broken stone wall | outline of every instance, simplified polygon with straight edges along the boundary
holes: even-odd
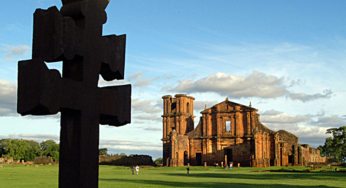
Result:
[[[321,157],[320,154],[320,150],[314,148],[310,148],[309,150],[310,154],[310,160],[309,162],[321,163],[325,163],[326,161],[326,157]]]

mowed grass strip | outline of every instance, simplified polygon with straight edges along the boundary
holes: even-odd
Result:
[[[279,187],[283,188],[294,187],[326,187],[330,188],[339,187],[346,187],[346,173],[338,172],[320,172],[321,169],[311,172],[252,172],[250,171],[271,170],[281,169],[282,167],[256,168],[247,167],[241,168],[236,168],[225,170],[221,168],[210,167],[206,168],[202,167],[190,167],[190,174],[186,174],[186,167],[170,167],[158,168],[140,169],[139,175],[132,175],[130,167],[126,166],[114,166],[100,165],[99,176],[99,187],[103,188],[124,187],[180,187],[271,187]],[[58,166],[47,166],[39,165],[36,167],[32,165],[28,167],[19,164],[15,168],[11,165],[4,165],[0,169],[0,187],[5,188],[22,187],[43,188],[58,187]],[[287,170],[292,169],[299,170],[308,169],[305,167],[284,167]],[[343,166],[337,168],[346,170]]]

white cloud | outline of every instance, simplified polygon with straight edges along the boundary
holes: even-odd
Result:
[[[29,46],[25,45],[19,45],[15,46],[6,44],[0,44],[3,46],[2,51],[6,52],[5,53],[3,59],[7,61],[11,61],[14,60],[15,57],[23,57],[23,56],[28,54],[30,49],[32,49]]]
[[[261,116],[261,122],[263,122],[265,124],[294,124],[302,122],[306,122],[310,121],[310,117],[306,116],[298,115],[293,115],[277,111],[273,110],[267,110],[269,111],[265,111]]]
[[[162,121],[162,119],[160,115],[156,114],[137,114],[139,115],[134,115],[133,118],[136,119],[148,121]]]
[[[159,113],[163,111],[161,110],[155,102],[156,101],[144,100],[136,99],[132,99],[132,104],[133,111],[138,112],[143,112],[152,114],[153,113]]]
[[[17,86],[16,84],[11,82],[4,79],[0,79],[0,116],[12,116],[17,115],[16,111],[17,97]]]
[[[335,116],[331,116],[329,117],[318,117],[318,120],[316,121],[311,121],[311,123],[310,124],[315,126],[322,127],[331,127],[338,128],[342,126],[346,126],[346,117],[342,116],[344,117]]]
[[[279,78],[275,76],[268,76],[261,72],[253,71],[253,73],[247,76],[238,76],[224,73],[220,72],[200,79],[196,81],[188,80],[180,80],[178,86],[170,89],[169,91],[178,92],[190,91],[192,93],[208,93],[206,92],[216,93],[222,96],[227,96],[231,98],[247,98],[251,97],[266,98],[275,98],[285,96],[292,99],[296,100],[300,100],[304,102],[321,98],[330,98],[332,91],[326,89],[324,94],[318,94],[320,93],[310,95],[302,93],[293,93],[288,90],[289,87],[300,84],[301,80],[293,81],[287,84],[285,78]]]
[[[155,101],[153,100],[148,100],[132,99],[132,106],[133,122],[137,122],[137,121],[141,122],[154,121],[161,121],[161,117],[160,114],[162,111],[162,105],[161,105],[156,104],[160,101],[157,100]]]
[[[144,71],[138,71],[138,72],[131,74],[127,77],[128,80],[133,82],[133,86],[136,87],[142,87],[146,88],[147,87],[155,81],[159,79],[160,77],[160,76],[153,78],[144,78],[143,79],[142,74],[146,72]]]
[[[139,128],[140,128],[144,130],[151,131],[162,131],[162,128],[158,128],[149,126],[150,127],[142,126],[140,127],[136,127]]]
[[[320,94],[320,93],[309,95],[310,94],[298,93],[293,93],[289,94],[289,98],[291,98],[293,100],[300,100],[304,102],[317,99],[324,98],[330,98],[333,93],[331,90],[324,90],[323,93],[325,94]]]

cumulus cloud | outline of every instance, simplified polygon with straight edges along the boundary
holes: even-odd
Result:
[[[342,116],[344,117],[335,116],[332,116],[328,117],[318,117],[318,120],[316,121],[311,121],[310,124],[313,125],[321,127],[333,127],[337,128],[342,126],[346,126],[346,117]]]
[[[131,80],[133,84],[133,86],[140,87],[144,87],[144,88],[148,87],[151,83],[160,78],[160,76],[153,78],[144,78],[143,79],[142,74],[146,72],[144,71],[140,71],[129,75],[127,78],[130,82]]]
[[[322,127],[317,127],[299,124],[300,125],[295,125],[287,127],[285,130],[299,137],[299,143],[302,144],[308,144],[312,147],[317,147],[325,142],[325,138],[330,137],[330,135],[325,134],[327,129],[328,128]]]
[[[143,121],[160,121],[162,120],[160,114],[162,111],[162,105],[159,106],[157,103],[160,101],[143,100],[137,99],[132,99],[132,109],[134,116],[133,115],[134,121],[134,122],[138,121],[142,122]]]
[[[263,122],[265,124],[295,124],[297,123],[310,121],[311,118],[307,116],[297,115],[293,115],[281,112],[274,110],[267,110],[269,111],[265,111],[261,116],[261,122]]]
[[[4,60],[8,61],[12,61],[14,58],[18,57],[22,57],[28,53],[31,48],[29,46],[25,45],[19,45],[15,46],[6,44],[0,44],[3,46],[2,51],[6,52],[5,53],[4,56]]]
[[[327,127],[317,126],[311,125],[311,117],[308,115],[293,115],[278,111],[271,109],[273,110],[268,110],[262,113],[260,120],[264,125],[271,129],[275,131],[281,130],[285,130],[299,137],[300,143],[303,144],[310,144],[311,147],[317,147],[323,144],[325,140],[329,135],[325,135]]]
[[[325,90],[324,89],[323,94],[318,93],[316,94],[308,95],[310,94],[298,93],[291,93],[289,94],[289,98],[291,98],[293,100],[299,100],[304,102],[317,99],[324,98],[330,98],[333,93],[331,90]]]
[[[16,84],[4,79],[0,79],[0,116],[13,116],[17,114],[16,112],[17,96],[17,86]]]
[[[293,93],[288,90],[288,88],[294,85],[298,85],[302,82],[300,80],[292,81],[287,84],[285,78],[279,78],[275,76],[269,76],[263,73],[257,71],[253,71],[253,73],[248,76],[240,76],[232,75],[220,72],[195,81],[189,80],[180,80],[178,86],[172,88],[168,91],[179,92],[188,91],[188,90],[192,93],[200,93],[213,92],[218,94],[222,96],[228,96],[232,98],[245,98],[249,97],[268,98],[275,98],[285,96],[294,100],[300,100],[304,102],[321,98],[330,98],[332,91],[330,90],[325,90],[323,95],[318,93],[310,95],[302,93]]]
[[[132,107],[134,111],[138,112],[153,113],[157,113],[162,112],[162,109],[158,108],[156,102],[148,100],[132,99]]]

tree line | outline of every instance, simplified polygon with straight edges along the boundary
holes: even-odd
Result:
[[[327,129],[326,134],[331,134],[332,136],[333,137],[326,138],[324,145],[320,145],[317,149],[321,150],[320,151],[321,156],[332,157],[333,157],[340,162],[346,162],[346,126],[344,126],[337,128],[333,128]]]
[[[0,142],[0,157],[6,157],[8,158],[13,157],[14,162],[15,161],[19,160],[30,161],[34,161],[35,157],[40,156],[50,156],[55,161],[59,161],[59,157],[60,145],[51,140],[42,141],[41,143],[36,142],[32,140],[14,139],[1,139]]]
[[[119,153],[112,154],[108,154],[108,149],[106,148],[100,148],[99,151],[99,155],[114,156],[119,156],[126,157],[128,156],[124,153],[117,154]],[[158,158],[156,159],[155,159],[154,163],[157,164],[163,164],[163,160],[162,158]],[[134,155],[132,154],[131,154],[127,157],[131,157]]]

